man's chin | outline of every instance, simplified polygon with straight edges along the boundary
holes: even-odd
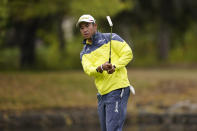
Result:
[[[88,36],[84,36],[85,39],[90,39],[90,37]]]

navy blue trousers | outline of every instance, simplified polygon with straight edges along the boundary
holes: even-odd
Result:
[[[122,131],[123,126],[126,116],[128,99],[130,94],[130,90],[129,87],[125,87],[127,88],[123,88],[115,90],[105,95],[103,95],[97,94],[98,104],[98,110],[99,118],[101,126],[102,131]]]

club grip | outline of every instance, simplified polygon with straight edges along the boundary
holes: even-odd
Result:
[[[109,58],[109,63],[111,63],[111,58]]]

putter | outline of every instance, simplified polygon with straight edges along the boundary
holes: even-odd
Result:
[[[109,56],[109,63],[111,63],[111,47],[112,33],[112,28],[113,26],[110,16],[106,16],[107,19],[110,27],[111,29],[110,43]]]

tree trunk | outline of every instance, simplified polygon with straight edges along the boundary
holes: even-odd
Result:
[[[33,67],[35,63],[35,42],[36,32],[38,25],[38,19],[31,19],[33,20],[24,21],[26,22],[21,22],[17,23],[17,37],[20,49],[21,54],[20,57],[20,67],[22,68]]]
[[[159,37],[158,48],[158,56],[159,60],[166,60],[168,57],[169,50],[169,46],[171,41],[170,40],[170,30],[167,24],[163,23],[160,25]]]
[[[65,50],[66,44],[66,43],[64,39],[64,33],[62,27],[63,18],[60,14],[60,16],[58,16],[57,27],[58,37],[60,46],[59,44],[59,47],[62,54]]]

